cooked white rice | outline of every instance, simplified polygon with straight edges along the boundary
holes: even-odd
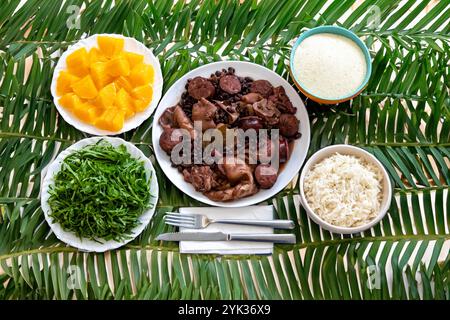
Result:
[[[345,227],[354,227],[366,224],[375,218],[379,213],[382,197],[382,193],[381,186],[383,177],[379,169],[374,165],[354,156],[348,155],[342,155],[337,153],[316,164],[307,174],[304,181],[304,190],[306,198],[311,209],[325,221],[333,225]]]

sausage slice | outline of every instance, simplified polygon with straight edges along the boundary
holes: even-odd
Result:
[[[273,92],[273,87],[269,81],[265,80],[255,80],[257,81],[253,81],[250,86],[250,92],[257,93],[258,93],[264,97],[266,98],[270,96]]]
[[[295,115],[291,114],[284,113],[280,115],[279,126],[280,133],[284,136],[289,138],[294,136],[298,133],[299,129],[299,121],[296,117]]]
[[[188,92],[190,96],[198,100],[202,98],[208,98],[214,95],[215,93],[215,88],[211,81],[205,78],[201,77],[195,77],[189,82],[188,87]]]
[[[219,85],[222,90],[230,94],[235,94],[241,91],[241,84],[237,76],[233,75],[226,75],[222,77],[221,77],[219,81]]]
[[[261,188],[266,189],[271,188],[275,183],[277,179],[277,170],[272,166],[268,164],[261,164],[256,167],[255,172],[255,177],[257,182],[260,186]]]

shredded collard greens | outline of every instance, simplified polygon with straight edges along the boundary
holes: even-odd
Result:
[[[61,225],[64,230],[74,232],[79,238],[86,238],[97,241],[104,240],[110,240],[121,241],[130,238],[132,229],[140,224],[138,219],[149,206],[150,191],[143,162],[131,157],[124,145],[114,147],[108,142],[101,140],[97,143],[87,146],[65,158],[61,166],[61,170],[55,175],[53,184],[50,189],[49,203],[51,210],[50,217]]]

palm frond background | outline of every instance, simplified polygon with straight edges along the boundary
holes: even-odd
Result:
[[[34,298],[41,299],[103,298],[128,299],[225,299],[230,298],[271,299],[450,299],[450,293],[450,135],[449,62],[450,5],[448,1],[349,0],[327,1],[248,0],[240,2],[231,0],[145,1],[30,0],[22,4],[17,0],[2,1],[0,15],[0,299]],[[308,219],[298,200],[298,186],[295,182],[272,200],[279,217],[295,219],[298,244],[291,246],[276,246],[273,256],[240,256],[180,255],[175,244],[156,242],[155,234],[171,229],[161,222],[162,212],[188,205],[200,205],[177,190],[157,167],[162,192],[154,220],[139,238],[123,248],[103,254],[82,253],[59,242],[46,224],[39,203],[39,192],[43,170],[61,150],[85,136],[62,120],[51,102],[50,85],[52,71],[60,53],[77,40],[91,34],[106,32],[129,35],[143,42],[158,54],[165,79],[165,89],[189,70],[208,62],[226,59],[248,60],[264,65],[288,79],[288,59],[291,44],[302,30],[325,24],[335,24],[351,29],[364,39],[373,56],[373,74],[366,90],[350,103],[326,107],[306,101],[312,124],[311,153],[330,144],[347,143],[363,147],[377,157],[388,169],[395,188],[394,198],[388,214],[379,225],[363,234],[344,236],[326,232]],[[150,118],[136,130],[123,136],[152,157]],[[74,5],[80,8],[80,28],[68,28],[66,22],[73,14]]]

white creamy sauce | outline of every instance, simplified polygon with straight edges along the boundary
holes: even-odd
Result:
[[[353,41],[346,37],[340,35],[328,33],[322,33],[310,36],[303,40],[298,46],[294,55],[294,72],[301,86],[314,96],[327,99],[335,99],[351,95],[363,82],[367,71],[367,67],[364,54],[360,47]]]

